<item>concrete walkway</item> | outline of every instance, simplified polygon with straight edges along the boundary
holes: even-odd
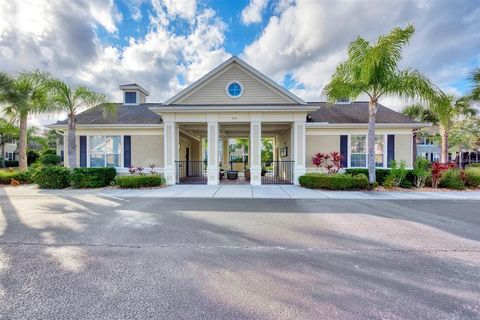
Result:
[[[51,195],[62,196],[95,196],[118,197],[163,198],[246,198],[281,199],[363,199],[387,200],[390,199],[426,200],[480,200],[480,191],[468,192],[455,191],[447,192],[387,192],[365,191],[323,191],[306,189],[299,186],[289,185],[264,185],[260,186],[240,185],[222,185],[218,186],[196,185],[175,185],[162,188],[142,189],[118,189],[114,188],[86,189],[42,190],[33,185],[15,187],[9,186],[4,186],[0,187],[0,196],[47,196]]]

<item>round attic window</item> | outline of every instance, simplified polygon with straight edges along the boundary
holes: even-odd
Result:
[[[243,91],[243,87],[240,82],[236,81],[233,81],[226,85],[226,91],[229,97],[234,98],[234,99],[238,98],[242,95]]]

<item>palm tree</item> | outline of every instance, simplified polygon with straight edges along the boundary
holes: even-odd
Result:
[[[472,72],[471,79],[473,81],[474,85],[472,90],[471,95],[472,100],[479,102],[480,102],[480,68],[479,68]]]
[[[441,136],[441,155],[440,159],[442,163],[446,163],[448,159],[449,135],[456,120],[460,117],[476,116],[477,110],[470,105],[468,97],[457,98],[452,95],[441,94],[437,99],[432,100],[429,107],[438,120],[440,136]]]
[[[36,70],[30,73],[21,73],[14,79],[10,81],[7,80],[7,84],[0,95],[1,102],[5,104],[3,111],[4,115],[14,121],[18,122],[20,130],[19,135],[19,165],[20,169],[27,169],[27,128],[28,116],[32,114],[46,112],[51,107],[47,85],[50,75],[47,73]],[[2,74],[2,79],[6,76]]]
[[[402,47],[408,43],[415,30],[413,25],[408,25],[405,29],[395,28],[389,34],[380,36],[376,42],[372,43],[359,37],[348,46],[348,57],[346,61],[337,66],[336,70],[323,92],[331,102],[341,99],[348,98],[354,100],[361,95],[367,95],[369,99],[368,150],[368,163],[369,181],[372,185],[375,181],[375,126],[378,100],[384,96],[392,96],[427,99],[433,97],[436,93],[432,84],[425,76],[416,70],[399,70],[398,65],[402,58]]]
[[[421,122],[425,122],[429,123],[436,124],[438,123],[438,119],[436,115],[433,113],[431,109],[421,104],[414,104],[406,107],[402,110],[402,113],[407,116],[416,121]]]
[[[53,97],[53,109],[58,112],[63,112],[67,114],[68,128],[68,135],[67,139],[68,145],[68,166],[72,168],[76,167],[76,119],[78,114],[82,111],[100,104],[104,104],[104,109],[106,113],[111,113],[113,110],[113,106],[109,101],[108,97],[104,94],[96,92],[84,86],[71,86],[60,80],[55,79],[55,80],[50,81],[50,87]]]

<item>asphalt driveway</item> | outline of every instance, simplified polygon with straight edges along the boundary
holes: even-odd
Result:
[[[13,319],[267,319],[480,319],[480,201],[406,200],[336,200],[204,199],[106,198],[90,196],[19,196],[0,196],[0,318]]]

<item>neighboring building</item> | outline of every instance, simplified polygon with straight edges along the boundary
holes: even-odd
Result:
[[[120,86],[125,101],[116,105],[115,115],[106,116],[102,107],[98,106],[81,113],[77,118],[77,167],[111,166],[116,167],[119,173],[128,173],[128,167],[155,164],[157,172],[163,173],[169,184],[194,182],[198,183],[219,184],[219,169],[229,147],[223,144],[230,138],[249,138],[249,150],[248,163],[250,183],[254,185],[265,183],[298,183],[298,177],[315,169],[310,159],[315,152],[339,152],[343,155],[342,166],[347,167],[367,167],[367,138],[368,102],[343,102],[333,105],[322,102],[306,102],[273,81],[237,57],[232,57],[164,103],[147,103],[148,91],[134,83]],[[413,131],[426,126],[379,104],[376,135],[377,167],[387,168],[391,160],[405,161],[410,168],[413,161]],[[274,169],[266,175],[262,171],[261,154],[262,138],[272,138],[274,142]],[[67,134],[66,120],[49,126]],[[68,158],[67,138],[64,138],[65,159]],[[208,161],[202,158],[206,152]],[[211,143],[205,144],[204,139]]]
[[[18,141],[14,139],[7,139],[5,142],[4,151],[2,155],[3,156],[5,160],[19,160],[18,145]]]
[[[436,162],[440,161],[440,157],[441,149],[439,145],[435,143],[433,137],[429,136],[425,137],[417,137],[417,157],[422,157],[427,159],[431,162]]]

